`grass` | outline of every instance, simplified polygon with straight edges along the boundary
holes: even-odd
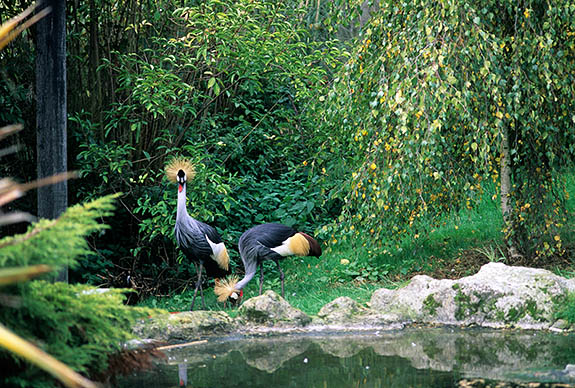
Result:
[[[556,319],[562,319],[566,320],[570,324],[575,324],[575,293],[569,293],[567,296],[558,306],[555,316]]]
[[[286,299],[294,306],[313,316],[327,303],[341,296],[348,296],[361,303],[368,302],[374,290],[382,287],[393,288],[405,285],[414,274],[425,274],[438,278],[457,278],[475,273],[481,265],[491,261],[502,261],[501,248],[503,244],[502,228],[503,224],[498,196],[492,197],[488,189],[482,203],[474,210],[464,209],[454,216],[447,217],[424,238],[402,243],[394,251],[382,252],[371,251],[368,244],[362,244],[360,240],[327,248],[320,258],[287,258],[280,263],[285,274],[285,285]],[[145,306],[162,308],[172,311],[188,311],[194,290],[187,290],[183,293],[166,298],[150,298],[140,303]],[[264,291],[271,289],[279,294],[281,290],[279,276],[274,263],[265,263]],[[569,197],[567,208],[571,215],[575,209],[575,175],[567,175]],[[208,288],[205,293],[207,310],[223,310],[223,305],[217,302],[212,288]],[[259,279],[257,274],[244,290],[244,300],[258,295]],[[575,266],[554,268],[555,273],[568,277],[575,277]],[[234,315],[238,312],[228,307],[227,311]],[[201,307],[199,294],[195,305]]]

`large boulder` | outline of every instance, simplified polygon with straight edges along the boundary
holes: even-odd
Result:
[[[219,311],[193,311],[159,315],[141,322],[134,327],[134,331],[136,335],[142,338],[150,338],[170,342],[181,342],[205,336],[216,334],[226,334],[236,330],[235,322],[227,313]]]
[[[355,329],[359,327],[378,327],[397,323],[401,318],[395,314],[385,314],[377,313],[363,306],[354,300],[348,297],[339,297],[325,305],[321,308],[314,323],[334,327],[343,327],[351,329]]]
[[[415,276],[407,286],[396,290],[380,289],[372,295],[370,307],[377,312],[395,313],[406,321],[425,323],[463,325],[475,325],[498,328],[512,326],[528,329],[549,329],[555,324],[554,312],[556,308],[566,297],[568,292],[575,292],[575,279],[568,280],[543,269],[507,266],[502,263],[490,263],[483,266],[477,274],[457,280],[437,280],[423,275]]]
[[[243,303],[239,309],[239,314],[243,321],[249,325],[261,325],[269,327],[301,327],[311,323],[311,318],[300,310],[291,306],[286,300],[273,291],[269,290],[262,295],[248,299]]]

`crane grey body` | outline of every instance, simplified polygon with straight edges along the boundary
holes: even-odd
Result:
[[[276,263],[280,276],[282,298],[284,295],[284,274],[281,269],[279,261],[285,257],[293,255],[304,256],[308,255],[319,257],[321,254],[321,249],[319,245],[313,238],[290,227],[284,225],[270,223],[256,226],[243,233],[239,240],[238,246],[240,254],[245,270],[245,277],[235,285],[235,289],[242,290],[245,286],[254,276],[259,265],[260,271],[259,295],[262,293],[264,275],[262,263],[267,260],[271,260]]]
[[[176,221],[174,231],[177,243],[179,247],[187,258],[195,264],[197,271],[198,277],[191,306],[191,311],[193,309],[198,289],[200,290],[203,308],[205,308],[202,285],[202,272],[205,267],[207,276],[217,278],[222,277],[229,274],[228,264],[229,260],[228,254],[224,244],[218,232],[212,227],[189,216],[186,206],[186,175],[181,169],[178,173],[178,180],[179,188]]]

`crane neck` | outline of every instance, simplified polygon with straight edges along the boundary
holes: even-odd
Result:
[[[187,209],[186,206],[186,185],[184,182],[181,189],[178,186],[178,195],[177,208],[177,212],[176,219],[180,219],[183,217],[187,217],[188,215]]]
[[[254,276],[256,274],[257,268],[258,265],[256,261],[253,261],[248,263],[244,262],[245,275],[243,279],[238,282],[235,286],[236,289],[239,290],[243,289],[247,284]]]

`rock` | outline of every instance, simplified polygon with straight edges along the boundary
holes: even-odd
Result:
[[[550,329],[558,331],[568,330],[569,329],[571,325],[570,324],[567,320],[562,319],[560,319],[555,322],[555,324],[554,322]]]
[[[543,269],[507,266],[501,263],[490,263],[483,266],[477,274],[457,280],[439,280],[423,275],[414,276],[407,286],[396,290],[380,289],[373,293],[368,308],[347,297],[340,297],[322,307],[317,316],[312,318],[292,306],[273,291],[268,291],[263,295],[246,300],[238,311],[238,317],[232,319],[223,311],[198,311],[159,316],[141,323],[135,329],[135,334],[140,337],[172,342],[192,341],[200,337],[223,334],[238,331],[244,334],[268,332],[285,332],[294,330],[323,331],[381,330],[400,329],[409,323],[464,326],[473,325],[496,328],[516,327],[526,329],[549,329],[555,331],[569,330],[573,328],[568,321],[554,319],[555,311],[566,299],[569,293],[575,292],[575,279],[568,280]],[[344,350],[353,353],[353,348]]]
[[[572,378],[575,378],[575,365],[571,364],[567,364],[564,370],[563,371],[565,374]]]
[[[367,315],[371,312],[367,308],[362,306],[354,300],[348,297],[340,297],[323,306],[318,313],[318,317],[329,323],[357,323],[362,320]]]
[[[188,341],[203,336],[228,333],[236,329],[234,322],[230,316],[224,312],[218,311],[192,311],[172,314],[167,314],[156,316],[140,323],[134,329],[135,334],[142,338],[151,338],[171,342]]]
[[[379,314],[363,306],[354,300],[348,297],[340,297],[323,306],[318,313],[318,319],[316,323],[331,326],[345,326],[349,328],[376,326],[386,325],[398,321],[399,317],[394,314]]]
[[[151,339],[133,339],[126,342],[122,345],[123,349],[131,350],[136,349],[144,348],[154,346],[159,346],[159,342],[157,340]]]
[[[299,327],[307,325],[311,322],[311,318],[300,310],[293,307],[284,299],[273,291],[269,290],[262,295],[248,299],[243,303],[239,309],[239,314],[247,323],[258,324],[263,324],[267,326],[292,326]]]
[[[567,280],[546,270],[522,267],[507,266],[502,263],[488,263],[482,267],[477,274],[457,280],[437,280],[423,275],[415,276],[407,286],[396,290],[381,289],[373,293],[371,300],[371,308],[378,312],[392,312],[412,322],[442,324],[465,325],[475,325],[500,328],[510,326],[528,329],[548,329],[555,321],[553,317],[555,306],[565,298],[568,292],[575,292],[575,279]]]

